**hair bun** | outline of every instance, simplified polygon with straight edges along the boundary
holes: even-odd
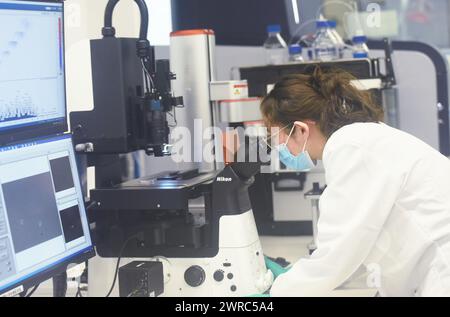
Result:
[[[336,97],[342,95],[342,92],[348,90],[352,80],[353,76],[346,72],[341,71],[338,69],[331,69],[323,71],[320,66],[316,66],[314,70],[310,76],[310,83],[311,87],[315,90],[325,99],[329,101],[336,102]]]
[[[324,78],[323,73],[320,67],[321,66],[316,66],[310,76],[310,78],[309,82],[312,88],[318,92],[322,95],[323,95],[322,90],[323,76]]]

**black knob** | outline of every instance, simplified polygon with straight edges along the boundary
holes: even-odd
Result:
[[[187,284],[192,287],[197,287],[201,285],[205,280],[205,271],[199,266],[195,265],[190,267],[185,271],[184,278]]]
[[[315,192],[319,192],[320,190],[320,184],[316,182],[314,183],[313,184],[313,191]]]
[[[215,272],[213,276],[214,280],[218,281],[219,282],[223,280],[224,278],[224,272],[222,270],[219,270],[215,271]]]

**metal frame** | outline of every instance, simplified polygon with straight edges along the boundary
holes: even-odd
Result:
[[[442,154],[446,156],[450,156],[450,130],[449,109],[448,72],[447,63],[443,56],[438,49],[426,43],[410,41],[393,41],[392,44],[394,52],[397,50],[404,51],[410,51],[419,52],[430,58],[435,67],[437,79],[437,98],[439,133],[439,149]],[[372,40],[368,42],[369,49],[384,50],[385,46],[384,41],[374,41]]]

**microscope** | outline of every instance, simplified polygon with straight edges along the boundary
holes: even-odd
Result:
[[[139,38],[117,38],[112,23],[113,11],[119,0],[109,0],[105,12],[105,22],[102,32],[103,38],[91,41],[92,70],[94,99],[94,110],[71,113],[71,126],[77,152],[84,167],[95,167],[96,188],[89,192],[90,202],[88,213],[98,257],[89,263],[89,296],[104,296],[117,276],[116,264],[134,261],[149,261],[162,263],[163,288],[152,295],[175,296],[243,296],[265,292],[273,281],[273,274],[266,268],[247,189],[253,182],[253,176],[260,171],[258,163],[232,163],[219,170],[201,172],[197,169],[185,171],[171,171],[123,182],[120,155],[140,150],[157,157],[171,155],[171,147],[169,143],[170,129],[167,116],[174,108],[182,106],[183,98],[174,96],[171,90],[171,81],[177,77],[170,70],[169,60],[155,60],[155,53],[147,38],[149,16],[145,0],[134,0],[140,9],[141,23]],[[119,295],[119,288],[113,284],[110,294]],[[120,296],[131,296],[142,292],[123,293],[121,286]],[[119,284],[133,284],[137,281],[121,281],[119,276]]]

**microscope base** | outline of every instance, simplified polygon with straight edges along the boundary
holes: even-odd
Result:
[[[262,293],[269,289],[273,281],[273,274],[266,268],[263,251],[260,243],[252,211],[250,210],[242,214],[220,217],[219,248],[217,255],[211,258],[172,258],[158,257],[142,259],[126,258],[121,260],[121,266],[135,260],[158,261],[163,262],[164,280],[164,292],[162,296],[169,297],[239,297]],[[117,258],[101,258],[97,256],[89,262],[89,296],[105,296],[111,286]],[[111,296],[118,296],[118,282],[117,284]]]

